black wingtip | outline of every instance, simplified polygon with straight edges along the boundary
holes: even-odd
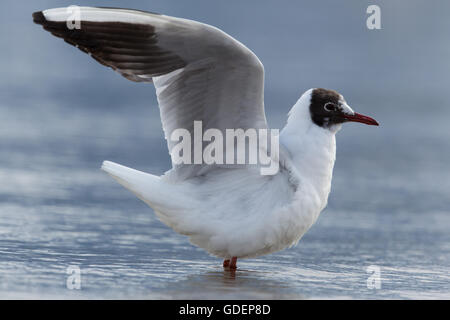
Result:
[[[42,11],[37,11],[39,12],[35,12],[32,14],[33,20],[34,23],[42,25],[43,24],[47,21]]]

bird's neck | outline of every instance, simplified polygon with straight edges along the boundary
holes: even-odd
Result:
[[[288,159],[286,165],[291,168],[291,173],[298,182],[298,187],[301,189],[307,188],[316,192],[313,196],[317,196],[320,200],[320,206],[325,206],[328,196],[330,190],[332,174],[336,155],[336,145],[335,134],[339,129],[339,127],[329,129],[318,126],[312,122],[309,112],[309,99],[305,101],[302,96],[290,112],[288,120],[286,125],[280,133],[280,143],[288,152]]]

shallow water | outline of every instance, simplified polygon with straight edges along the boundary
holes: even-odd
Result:
[[[388,145],[384,143],[391,126],[376,128],[349,126],[338,135],[338,154],[329,205],[312,228],[294,248],[256,259],[238,261],[238,270],[234,272],[224,271],[219,260],[190,245],[185,237],[178,235],[157,220],[150,208],[98,169],[102,159],[110,159],[154,173],[161,173],[167,168],[146,166],[142,162],[151,162],[154,153],[141,149],[148,141],[148,135],[140,136],[132,132],[145,131],[146,122],[139,119],[148,117],[148,108],[136,108],[136,114],[128,116],[128,124],[117,127],[127,134],[108,137],[111,124],[120,123],[124,115],[112,113],[104,120],[99,120],[84,109],[76,112],[67,120],[54,110],[41,119],[40,127],[46,129],[33,131],[33,140],[29,135],[35,125],[34,119],[44,110],[34,110],[35,114],[18,115],[16,108],[3,107],[1,113],[6,125],[1,129],[6,137],[1,143],[0,177],[3,182],[0,187],[0,298],[206,298],[273,298],[277,299],[346,298],[450,298],[450,258],[449,173],[440,157],[430,151],[392,142]],[[68,266],[78,266],[81,271],[81,290],[69,290],[66,285]],[[372,265],[380,267],[381,289],[369,289],[367,268]],[[449,140],[430,137],[426,149],[438,144],[449,152]],[[83,133],[89,126],[96,126],[96,136]],[[19,123],[26,131],[12,130]],[[72,126],[79,119],[83,126]],[[427,169],[418,170],[425,162]]]
[[[0,5],[1,37],[5,47],[0,56],[0,298],[125,299],[195,298],[206,299],[313,299],[379,299],[450,299],[450,131],[448,127],[450,99],[447,94],[450,75],[448,64],[448,33],[450,22],[446,15],[449,2],[403,1],[381,1],[383,30],[369,32],[364,25],[368,2],[355,1],[344,4],[331,1],[266,3],[257,8],[252,2],[232,1],[222,4],[199,0],[190,6],[164,0],[115,2],[115,6],[132,7],[200,20],[221,27],[254,50],[264,63],[266,70],[266,107],[269,124],[276,129],[282,126],[289,108],[306,89],[316,86],[338,89],[355,110],[373,116],[382,124],[379,128],[347,123],[337,137],[337,159],[329,203],[315,224],[296,247],[256,259],[239,260],[237,272],[223,271],[220,260],[189,244],[186,238],[175,233],[156,219],[151,209],[98,169],[104,159],[156,174],[162,174],[170,165],[152,86],[129,83],[31,23],[31,12],[73,3],[65,1],[41,0],[22,2],[4,0]],[[81,270],[81,290],[67,288],[68,268],[76,266]],[[369,267],[380,270],[380,289],[370,288],[372,274]]]

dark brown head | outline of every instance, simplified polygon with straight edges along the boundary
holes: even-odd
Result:
[[[354,112],[348,105],[342,95],[335,91],[321,88],[316,88],[311,91],[310,112],[312,121],[317,125],[324,128],[328,128],[334,125],[341,124],[345,122],[358,122],[370,125],[379,125],[374,119]]]

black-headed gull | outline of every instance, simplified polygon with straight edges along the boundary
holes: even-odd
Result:
[[[254,165],[235,166],[201,163],[176,165],[163,176],[157,176],[139,171],[108,161],[103,162],[102,169],[152,207],[159,218],[177,232],[188,236],[191,242],[216,256],[224,259],[224,266],[235,270],[237,258],[257,257],[295,245],[316,220],[326,205],[331,186],[332,172],[335,160],[335,135],[343,123],[351,121],[379,125],[374,119],[354,112],[338,92],[315,88],[305,92],[290,111],[286,125],[279,134],[279,169],[274,175],[263,175]],[[197,22],[143,11],[113,8],[72,7],[46,10],[32,14],[34,21],[56,36],[86,52],[102,64],[112,68],[128,79],[139,82],[153,82],[156,88],[163,127],[170,152],[175,146],[170,137],[175,130],[182,128],[193,134],[195,121],[201,121],[205,129],[216,128],[268,129],[264,109],[264,67],[254,53],[242,44],[217,28]]]

